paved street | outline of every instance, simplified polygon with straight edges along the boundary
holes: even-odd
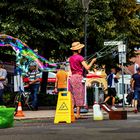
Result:
[[[71,124],[67,124],[63,123],[55,125],[53,122],[54,118],[50,117],[34,119],[22,119],[24,120],[17,119],[15,120],[14,127],[5,129],[1,129],[0,134],[0,140],[61,140],[78,140],[76,139],[85,140],[120,140],[139,140],[140,138],[140,113],[136,114],[132,113],[133,112],[128,112],[128,119],[126,120],[109,120],[108,118],[108,114],[104,114],[104,120],[102,121],[93,121],[92,119],[92,115],[88,115],[88,119],[78,120],[76,120],[76,122]]]

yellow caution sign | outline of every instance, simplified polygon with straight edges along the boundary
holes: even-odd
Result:
[[[72,105],[72,99],[71,94],[68,90],[68,92],[66,91],[62,91],[64,92],[59,92],[58,98],[56,111],[55,116],[54,123],[64,122],[69,123],[74,122],[75,120],[74,111]]]

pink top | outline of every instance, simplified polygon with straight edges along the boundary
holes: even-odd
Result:
[[[84,62],[84,59],[81,55],[77,54],[76,55],[72,55],[69,59],[70,66],[72,74],[78,74],[82,75],[83,73],[83,67],[81,63],[83,60]]]

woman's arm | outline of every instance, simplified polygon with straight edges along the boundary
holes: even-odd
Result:
[[[87,70],[89,70],[94,63],[95,63],[96,59],[95,57],[93,60],[92,58],[92,61],[88,64],[87,65],[86,61],[82,61],[82,63],[83,67]]]

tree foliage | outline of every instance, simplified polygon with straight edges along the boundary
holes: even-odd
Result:
[[[92,0],[92,3],[90,4],[89,17],[89,37],[92,42],[94,50],[97,51],[103,48],[103,42],[106,40],[113,40],[117,38],[118,41],[123,40],[127,45],[128,58],[134,56],[134,47],[138,47],[140,44],[139,34],[140,26],[139,14],[140,10],[140,6],[136,4],[136,1],[134,0],[101,0],[95,1],[97,0]],[[108,51],[107,56],[103,59],[102,60],[103,63],[105,59],[106,64],[108,62],[116,63],[115,61],[119,62],[118,61],[118,56],[113,59],[113,55],[109,52],[112,52],[110,47],[110,51]],[[112,61],[107,61],[111,59]]]
[[[73,38],[79,38],[79,26],[81,25],[79,22],[79,18],[77,18],[79,13],[77,6],[73,7],[73,5],[79,5],[75,3],[77,1],[54,0],[50,1],[51,0],[6,0],[0,3],[1,20],[0,23],[1,32],[4,33],[11,35],[20,39],[24,42],[26,43],[33,48],[38,48],[43,54],[45,56],[49,58],[53,55],[55,56],[59,51],[59,55],[56,56],[60,58],[60,53],[63,54],[65,53],[67,48],[68,48],[70,43]]]
[[[2,0],[0,3],[0,28],[1,32],[18,38],[29,45],[32,48],[38,48],[40,53],[47,58],[54,58],[55,60],[59,59],[60,61],[65,60],[65,57],[68,57],[70,54],[69,48],[72,41],[78,40],[83,42],[84,34],[84,29],[83,31],[84,23],[84,10],[80,4],[79,0],[16,0]],[[88,55],[92,54],[104,47],[103,42],[106,40],[113,40],[117,38],[127,40],[128,50],[128,57],[131,57],[133,53],[134,47],[139,46],[140,42],[139,36],[140,34],[140,27],[139,12],[140,6],[136,4],[136,0],[97,0],[91,0],[89,5],[88,16],[88,35],[87,37],[88,41],[88,45],[87,49]],[[122,38],[118,38],[121,34]],[[109,53],[108,57],[112,57]],[[107,56],[102,60],[106,60]]]

